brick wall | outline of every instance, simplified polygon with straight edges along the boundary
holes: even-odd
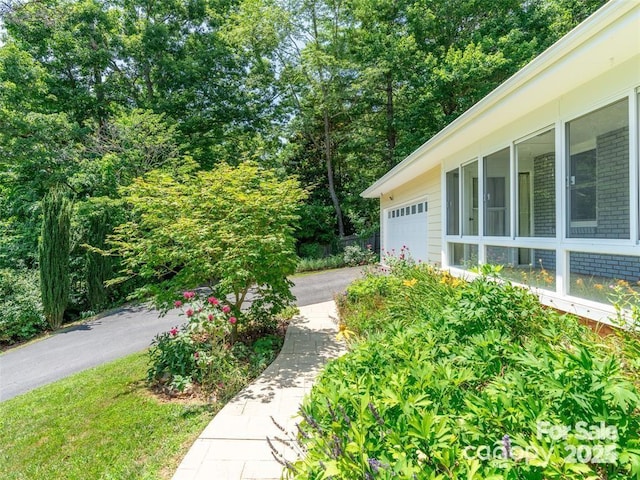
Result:
[[[640,280],[640,257],[574,252],[570,252],[570,272],[591,276],[602,277],[613,279],[620,279],[632,282],[636,282]]]
[[[556,206],[555,197],[555,153],[551,152],[534,158],[533,186],[534,194],[534,229],[533,236],[540,237],[555,237],[556,233],[556,229],[555,210]]]
[[[556,270],[556,254],[555,250],[547,250],[537,249],[533,251],[533,262],[535,268],[543,268],[548,271],[553,272]]]
[[[589,227],[569,227],[569,236],[575,238],[592,238],[625,239],[630,238],[629,177],[629,131],[626,126],[617,130],[611,131],[597,137],[596,142],[596,178],[597,182],[596,193],[596,204],[597,226]]]

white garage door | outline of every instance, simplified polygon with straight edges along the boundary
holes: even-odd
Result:
[[[421,201],[398,207],[390,208],[385,211],[385,251],[390,252],[394,251],[397,256],[404,245],[407,247],[412,258],[417,261],[420,260],[427,262],[427,202]]]

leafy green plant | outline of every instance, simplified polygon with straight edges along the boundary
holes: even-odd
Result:
[[[376,287],[379,280],[367,278],[349,289],[342,299],[341,321],[361,326],[361,341],[352,344],[351,352],[329,364],[303,404],[300,444],[305,456],[289,468],[289,475],[296,478],[435,479],[455,478],[476,479],[623,479],[640,477],[640,442],[636,436],[640,425],[640,396],[620,351],[612,348],[571,317],[541,307],[531,293],[484,274],[469,284],[428,266],[405,267],[391,272],[393,287],[385,291]],[[584,435],[604,426],[615,431],[609,436]],[[370,325],[360,320],[368,315],[379,319]],[[552,434],[553,428],[568,429],[562,436]],[[606,447],[610,449],[608,458],[596,455]]]
[[[68,303],[70,290],[69,263],[71,219],[71,202],[63,191],[55,186],[44,198],[42,202],[43,217],[39,247],[40,285],[44,316],[52,329],[57,329],[62,325],[64,313]]]
[[[250,289],[253,295],[250,310],[256,314],[260,311],[275,314],[293,302],[288,276],[294,273],[297,262],[294,233],[299,203],[308,195],[296,179],[289,177],[282,178],[275,170],[266,169],[253,162],[244,162],[235,167],[222,163],[210,171],[197,171],[195,163],[186,161],[183,167],[171,172],[154,170],[122,190],[126,203],[131,209],[131,220],[117,227],[109,242],[115,254],[122,256],[123,275],[119,281],[138,275],[145,279],[161,281],[156,285],[149,285],[139,291],[140,295],[153,294],[158,302],[166,306],[175,292],[197,285],[207,285],[220,298],[233,297],[233,310],[238,315]]]
[[[169,385],[172,390],[182,391],[193,383],[197,383],[210,390],[225,372],[220,369],[222,364],[233,363],[230,349],[232,342],[232,332],[238,321],[231,313],[231,308],[227,305],[222,305],[218,299],[212,296],[202,299],[194,291],[185,291],[182,297],[190,303],[185,305],[182,300],[177,300],[174,305],[183,309],[183,313],[187,318],[187,322],[180,327],[174,327],[169,331],[156,336],[149,351],[150,365],[147,375],[148,382],[160,385]]]
[[[0,343],[11,344],[21,341],[28,340],[44,330],[47,326],[42,310],[42,306],[40,301],[39,276],[36,270],[22,270],[0,269]]]
[[[343,255],[334,255],[329,257],[317,258],[301,258],[298,262],[296,269],[298,273],[309,271],[314,271],[338,268],[345,266]]]
[[[253,318],[243,316],[240,321],[233,313],[232,308],[212,296],[202,296],[193,291],[186,291],[180,300],[174,301],[174,306],[180,308],[187,321],[182,325],[156,336],[149,351],[149,367],[146,378],[150,384],[161,388],[171,394],[190,391],[195,387],[220,399],[229,394],[233,394],[272,362],[282,345],[282,338],[276,334],[279,325],[275,319],[257,321]],[[287,309],[287,318],[294,313],[294,309]]]
[[[344,249],[343,255],[344,261],[346,265],[351,266],[365,265],[373,263],[376,261],[376,254],[371,250],[371,245],[367,245],[367,247],[363,248],[358,245],[347,245]]]

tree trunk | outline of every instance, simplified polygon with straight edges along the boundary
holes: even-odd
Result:
[[[393,78],[391,72],[387,72],[385,75],[386,85],[386,95],[387,99],[386,106],[386,119],[387,141],[387,163],[390,169],[395,166],[395,152],[397,137],[397,132],[394,120]]]
[[[327,176],[330,196],[336,213],[339,237],[342,238],[345,236],[343,217],[340,204],[335,188],[334,177],[332,152],[331,147],[331,131],[329,115],[326,106],[323,110],[324,132],[324,148],[325,162],[327,170]]]

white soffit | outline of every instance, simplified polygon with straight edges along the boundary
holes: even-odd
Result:
[[[640,0],[612,0],[481,100],[411,154],[362,193],[363,198],[376,198],[386,192],[390,192],[439,164],[442,159],[452,155],[506,125],[513,123],[515,105],[520,116],[558,98],[577,87],[634,57],[639,57],[638,74],[640,80]]]

